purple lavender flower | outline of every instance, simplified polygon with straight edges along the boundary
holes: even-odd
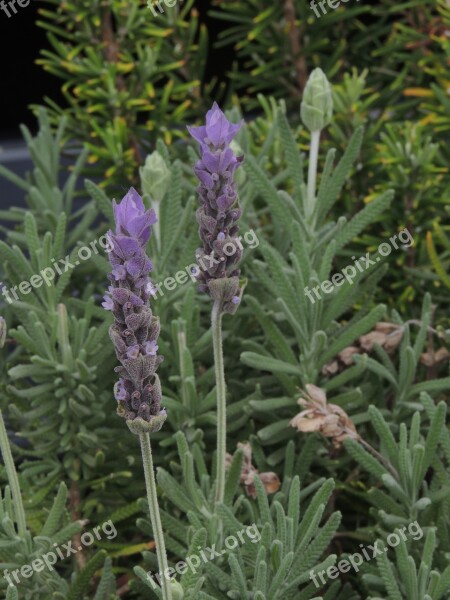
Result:
[[[135,433],[159,431],[166,417],[165,409],[161,410],[161,386],[156,370],[164,358],[157,355],[158,346],[157,341],[160,331],[159,320],[153,316],[149,303],[149,299],[153,288],[148,275],[152,268],[152,264],[144,251],[151,234],[151,226],[157,221],[154,210],[146,210],[141,197],[132,187],[121,202],[113,204],[116,227],[116,233],[108,232],[114,249],[108,255],[113,270],[108,277],[111,283],[103,305],[106,310],[112,310],[115,321],[110,328],[110,333],[120,365],[114,369],[121,376],[115,386],[114,394],[118,404],[117,413],[127,420],[128,427]]]
[[[200,206],[196,214],[199,225],[199,234],[204,246],[196,251],[197,260],[202,269],[198,275],[199,290],[209,294],[213,299],[221,301],[225,312],[235,312],[238,304],[233,298],[240,298],[242,292],[239,281],[240,271],[236,266],[241,257],[241,246],[236,236],[239,230],[238,221],[241,215],[233,174],[243,161],[243,157],[237,157],[229,145],[243,123],[235,124],[230,123],[215,102],[213,108],[206,114],[206,125],[198,127],[188,127],[189,133],[200,145],[201,158],[195,166],[195,172],[199,180],[198,190]]]

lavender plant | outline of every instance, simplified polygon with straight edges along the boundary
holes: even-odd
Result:
[[[144,249],[150,238],[152,225],[157,221],[154,209],[146,210],[139,194],[132,187],[120,203],[114,202],[115,233],[109,232],[113,247],[108,257],[113,268],[109,277],[111,284],[103,302],[104,309],[113,311],[114,323],[109,330],[120,365],[114,369],[121,377],[115,385],[114,394],[118,404],[117,412],[126,422],[131,432],[139,436],[141,447],[149,509],[155,540],[160,571],[165,573],[168,568],[164,539],[159,511],[150,440],[150,434],[160,430],[167,416],[166,411],[161,408],[161,386],[156,370],[163,358],[157,354],[158,348],[157,342],[160,329],[159,320],[153,315],[148,302],[153,288],[148,276],[153,266]],[[164,577],[162,581],[162,600],[172,600],[171,583]]]
[[[14,571],[59,540],[68,541],[80,533],[78,520],[97,516],[114,506],[125,544],[98,544],[126,570],[116,584],[104,552],[86,552],[87,572],[74,561],[36,579],[40,592],[18,587],[32,599],[102,600],[127,596],[195,600],[290,600],[355,600],[370,593],[372,598],[447,598],[450,589],[448,503],[450,451],[444,400],[449,384],[447,365],[434,356],[433,344],[449,342],[433,322],[431,298],[427,295],[417,320],[406,322],[394,313],[390,324],[404,336],[394,351],[374,342],[369,356],[358,351],[341,367],[349,345],[381,332],[371,330],[385,314],[384,306],[374,307],[373,293],[385,267],[360,275],[312,303],[306,295],[352,254],[349,247],[366,227],[383,218],[393,196],[387,191],[347,221],[343,216],[334,224],[333,203],[344,188],[346,214],[355,214],[354,194],[345,183],[361,148],[361,130],[356,131],[340,163],[334,168],[335,152],[329,151],[321,176],[317,172],[326,139],[319,134],[331,119],[330,88],[322,72],[315,71],[305,89],[302,117],[311,134],[308,180],[302,179],[302,141],[289,126],[283,104],[262,100],[267,115],[239,129],[237,108],[226,118],[215,104],[203,127],[190,129],[202,152],[195,171],[200,181],[197,217],[203,246],[197,252],[200,288],[213,303],[212,331],[190,282],[148,304],[153,294],[147,248],[157,264],[152,276],[155,283],[185,265],[197,244],[192,217],[195,188],[188,159],[171,161],[172,151],[161,142],[141,170],[143,201],[133,189],[113,208],[106,194],[89,181],[86,187],[111,224],[115,220],[110,263],[101,256],[10,306],[6,304],[7,337],[0,317],[0,356],[7,356],[0,396],[10,426],[18,429],[29,445],[12,449],[21,462],[18,475],[12,478],[5,430],[0,431],[0,444],[7,469],[0,468],[0,481],[11,481],[0,499],[0,565]],[[28,210],[7,212],[14,227],[4,228],[7,244],[0,244],[7,284],[18,284],[81,241],[90,241],[99,222],[95,203],[74,196],[75,176],[59,189],[59,142],[48,127],[29,143],[36,171],[23,181],[1,167],[0,171],[27,193]],[[315,381],[353,420],[358,434],[367,438],[382,460],[349,441],[344,448],[331,447],[317,434],[294,430],[288,424],[298,396],[296,386]],[[371,544],[380,530],[386,535],[416,517],[427,531],[424,542],[398,548],[398,554],[376,562],[316,590],[308,569],[331,569],[338,553],[357,550],[356,541]],[[141,442],[148,501],[138,483],[126,485],[119,477],[133,477],[134,448],[129,436],[116,436],[122,422],[106,410],[111,400],[111,344],[105,344],[111,315],[94,304],[111,264],[110,287],[103,304],[115,315],[111,335],[120,365],[115,390],[119,413]],[[188,569],[177,584],[162,577],[163,588],[154,587],[142,566],[133,567],[137,578],[127,580],[134,564],[124,557],[142,553],[141,564],[165,572],[165,546],[176,563],[208,546],[220,553],[194,573]],[[226,356],[227,390],[221,341],[223,314],[236,312],[243,292],[238,230],[250,224],[261,233],[258,257],[244,266],[251,278],[242,307],[230,322],[226,346],[235,350]],[[239,449],[222,471],[221,452],[245,440],[251,441],[254,465],[250,482]],[[230,549],[226,539],[251,523],[259,527],[261,542]],[[78,481],[80,501],[70,516],[65,510],[66,490],[54,482],[62,478]],[[273,493],[261,482],[268,471],[276,471],[282,485]],[[209,459],[218,423],[217,477],[211,477]],[[148,508],[151,522],[138,518],[138,528],[125,520]],[[158,431],[167,417],[163,405],[169,409],[173,437]],[[155,487],[152,450],[162,468],[158,470],[159,499]],[[155,311],[170,331],[161,340]],[[161,223],[160,235],[155,235],[155,214],[144,207],[155,207]],[[332,378],[333,358],[339,356],[338,374]],[[10,586],[6,598],[13,600],[20,595]],[[23,485],[22,508],[15,478]],[[211,334],[214,342],[215,366],[210,357]],[[96,574],[104,562],[103,577],[98,584]],[[449,361],[444,346],[435,352]],[[56,512],[47,496],[56,494]],[[156,538],[156,557],[148,542]],[[226,391],[234,400],[227,408]]]
[[[217,402],[217,474],[216,501],[222,504],[225,490],[226,434],[226,394],[222,342],[222,313],[234,314],[241,300],[243,289],[243,285],[239,278],[241,272],[236,266],[241,256],[241,252],[237,234],[239,230],[238,221],[241,216],[234,178],[235,171],[243,161],[243,157],[237,157],[230,145],[242,124],[231,124],[215,102],[213,106],[206,116],[206,125],[188,128],[191,135],[199,143],[201,157],[194,169],[200,183],[198,187],[200,206],[197,211],[197,220],[199,224],[199,233],[203,246],[197,250],[196,259],[203,267],[198,276],[199,290],[208,294],[213,300],[211,319],[216,380]]]

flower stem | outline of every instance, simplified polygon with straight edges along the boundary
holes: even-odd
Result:
[[[307,195],[306,204],[306,216],[308,220],[312,216],[314,209],[316,197],[316,189],[317,171],[319,146],[321,130],[311,132],[311,138],[310,151],[308,175]]]
[[[8,479],[11,490],[14,503],[15,518],[16,518],[18,530],[18,534],[21,539],[25,538],[27,530],[25,512],[22,500],[19,482],[12,455],[2,414],[0,410],[0,449],[6,469]]]
[[[168,564],[162,527],[159,509],[151,448],[150,437],[149,433],[141,433],[139,436],[140,440],[145,477],[147,497],[151,522],[156,544],[156,550],[160,574],[161,574],[161,585],[163,600],[172,600],[172,590],[170,581],[166,576],[168,569]]]
[[[226,450],[226,432],[227,428],[226,415],[226,390],[222,344],[222,301],[216,300],[213,306],[211,319],[215,369],[217,404],[217,455],[216,459],[217,463],[216,492],[215,497],[216,503],[223,503],[225,490],[225,472]]]
[[[160,208],[160,204],[158,201],[150,200],[151,206],[154,210],[157,217],[156,221],[153,225],[153,233],[155,237],[157,246],[158,253],[162,252],[161,251],[161,236],[159,208]]]
[[[382,456],[377,450],[368,443],[360,436],[358,436],[358,440],[373,456],[379,460],[396,480],[399,480],[399,474],[389,461]]]

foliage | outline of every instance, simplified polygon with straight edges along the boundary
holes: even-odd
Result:
[[[193,7],[195,0],[188,0],[181,5],[169,7],[155,18],[144,0],[115,0],[107,3],[87,0],[75,3],[46,0],[50,7],[40,9],[41,19],[39,23],[47,32],[50,48],[42,51],[42,57],[39,62],[45,70],[60,78],[64,83],[62,90],[68,108],[62,108],[48,98],[48,103],[54,123],[64,114],[68,121],[67,139],[83,140],[89,152],[88,162],[93,173],[100,173],[106,184],[112,182],[122,185],[124,180],[136,182],[136,167],[143,162],[143,158],[158,134],[168,142],[180,135],[178,130],[181,123],[190,120],[206,107],[207,98],[200,91],[205,65],[208,42],[207,30],[199,21],[198,11]]]

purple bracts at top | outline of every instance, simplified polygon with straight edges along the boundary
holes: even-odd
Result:
[[[144,250],[151,234],[151,226],[157,221],[154,210],[146,210],[139,194],[132,187],[118,205],[114,200],[113,206],[116,229],[115,233],[109,232],[112,249],[108,256],[113,270],[108,276],[110,283],[109,289],[104,298],[103,307],[112,311],[115,321],[110,328],[110,336],[113,342],[117,357],[122,365],[114,369],[121,376],[114,389],[115,397],[118,403],[117,413],[127,420],[129,427],[133,431],[132,423],[145,422],[144,429],[148,431],[157,431],[162,425],[166,416],[165,410],[161,410],[161,388],[156,369],[164,358],[157,355],[157,341],[160,329],[159,320],[153,315],[148,302],[153,288],[148,276],[153,267]]]
[[[198,190],[200,203],[197,213],[197,220],[200,226],[199,233],[204,247],[197,249],[196,256],[201,270],[198,276],[199,288],[215,299],[222,299],[225,312],[234,312],[240,300],[239,278],[240,270],[236,268],[242,253],[242,246],[237,238],[239,227],[237,223],[241,215],[238,203],[234,173],[243,161],[243,157],[237,157],[229,145],[243,123],[231,124],[215,102],[213,108],[206,114],[206,125],[198,127],[188,127],[189,133],[200,145],[201,158],[195,166],[195,172],[199,180]],[[220,285],[219,280],[225,284]]]

